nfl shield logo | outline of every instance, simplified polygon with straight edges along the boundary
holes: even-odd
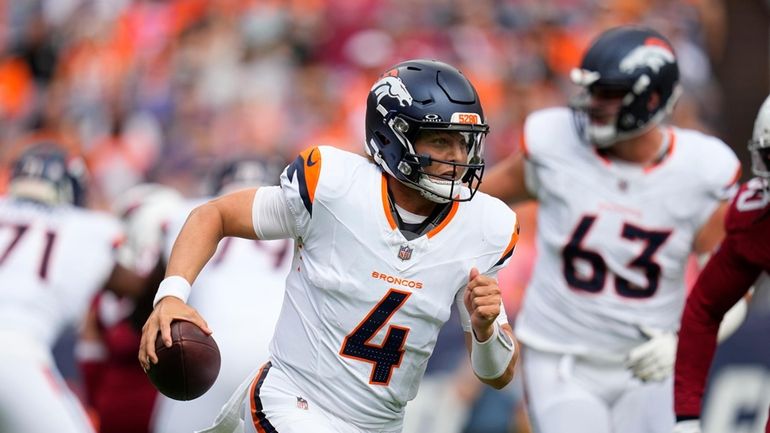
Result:
[[[304,410],[308,410],[309,408],[308,402],[303,398],[298,396],[297,399],[297,408],[300,409]]]
[[[403,261],[410,260],[412,255],[413,249],[413,248],[408,245],[402,245],[399,250],[398,254],[398,258]]]

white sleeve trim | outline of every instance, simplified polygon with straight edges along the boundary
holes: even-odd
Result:
[[[279,186],[263,186],[258,189],[255,195],[252,208],[252,220],[255,233],[258,239],[264,240],[294,238],[296,237],[296,232],[294,220],[281,187]]]

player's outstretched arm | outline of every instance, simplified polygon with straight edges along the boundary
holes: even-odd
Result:
[[[166,347],[172,344],[170,326],[172,320],[179,319],[189,321],[200,327],[204,332],[211,333],[206,323],[196,310],[185,304],[192,283],[214,253],[220,240],[226,236],[232,236],[256,239],[252,221],[252,206],[257,188],[251,188],[234,192],[208,202],[194,209],[188,217],[173,246],[166,272],[166,277],[159,287],[154,303],[155,307],[143,328],[138,357],[140,362],[145,370],[150,367],[150,362],[157,363],[157,357],[155,353],[155,342],[159,331]]]
[[[744,296],[761,272],[761,267],[742,258],[734,247],[734,243],[730,242],[728,237],[707,264],[699,276],[687,300],[682,316],[674,373],[674,408],[679,419],[700,417],[703,393],[717,344],[718,329],[725,313]]]
[[[469,281],[464,294],[464,304],[470,316],[472,332],[466,334],[466,344],[471,356],[471,363],[475,374],[484,383],[498,389],[503,388],[513,379],[519,351],[510,325],[506,323],[501,325],[496,322],[501,311],[502,299],[501,292],[495,279],[482,274],[474,267],[469,274]]]
[[[525,178],[525,161],[523,152],[516,152],[494,166],[484,175],[480,190],[488,194],[498,198],[508,204],[512,204],[534,198],[531,196],[526,187]]]

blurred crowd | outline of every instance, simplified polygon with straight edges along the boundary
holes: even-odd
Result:
[[[0,195],[7,184],[8,164],[27,144],[42,140],[56,140],[86,159],[91,177],[90,206],[105,209],[130,186],[149,180],[171,186],[187,196],[204,195],[205,177],[213,163],[242,154],[270,155],[290,160],[299,151],[311,145],[327,144],[362,153],[365,98],[378,73],[405,58],[435,58],[458,66],[477,87],[492,129],[486,144],[486,160],[490,165],[517,148],[524,115],[536,109],[565,103],[574,92],[568,75],[593,37],[608,27],[629,23],[647,24],[668,36],[677,51],[685,93],[675,112],[674,123],[711,132],[719,127],[720,90],[711,69],[725,47],[725,14],[720,0],[28,0],[0,2]],[[515,261],[500,277],[514,313],[533,262],[533,207],[520,208],[523,231]]]
[[[126,188],[146,178],[173,185],[185,193],[198,193],[200,174],[213,160],[246,152],[291,156],[308,145],[324,143],[359,152],[363,139],[362,121],[366,91],[381,70],[405,58],[423,57],[440,59],[456,65],[477,85],[492,128],[487,145],[487,161],[493,162],[516,147],[522,118],[530,110],[563,103],[572,91],[566,77],[587,44],[600,30],[619,23],[645,22],[669,36],[678,52],[689,96],[678,108],[680,123],[714,122],[718,95],[710,70],[710,59],[719,55],[723,29],[720,2],[701,0],[416,0],[33,0],[5,3],[0,14],[0,156],[6,162],[16,146],[46,135],[68,143],[86,156],[101,199],[94,206],[103,206]]]

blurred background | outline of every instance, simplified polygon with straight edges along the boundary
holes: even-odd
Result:
[[[608,27],[628,23],[644,23],[667,35],[677,50],[685,93],[672,118],[674,124],[714,133],[731,145],[744,163],[744,181],[750,174],[746,145],[758,107],[770,89],[770,0],[157,0],[0,0],[0,195],[7,184],[8,164],[28,144],[45,139],[57,140],[85,158],[91,173],[90,207],[105,209],[130,186],[149,181],[170,185],[187,197],[205,193],[204,179],[215,161],[246,153],[292,159],[297,152],[311,145],[326,144],[362,153],[365,100],[369,88],[381,71],[406,58],[435,58],[458,66],[477,87],[491,127],[486,149],[487,163],[492,164],[517,148],[523,119],[532,110],[565,103],[574,92],[567,75],[594,36]],[[528,432],[519,383],[501,392],[479,390],[467,368],[459,327],[448,326],[428,375],[453,383],[464,408],[465,432]],[[513,261],[501,277],[510,316],[514,316],[533,262],[534,206],[519,207],[523,235]],[[60,342],[60,362],[77,390],[77,369],[67,367],[69,340]],[[770,374],[761,370],[762,396],[769,395]],[[433,431],[428,420],[421,431]]]

